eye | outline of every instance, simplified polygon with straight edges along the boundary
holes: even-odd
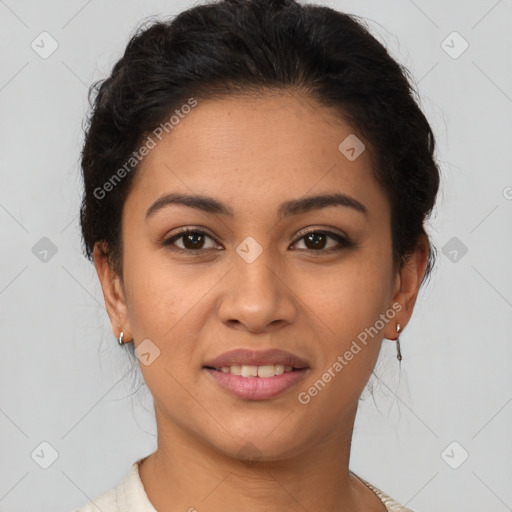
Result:
[[[302,235],[302,236],[295,244],[304,240],[305,250],[309,251],[315,255],[327,254],[347,248],[355,247],[355,244],[349,239],[342,235],[328,231],[312,230]],[[328,239],[336,241],[338,245],[331,246],[326,248]]]
[[[198,254],[210,249],[219,247],[213,238],[204,231],[199,229],[186,228],[181,231],[162,241],[162,246],[168,247],[172,251],[191,254]],[[297,244],[304,241],[305,249],[299,248],[299,250],[305,250],[316,256],[318,255],[327,254],[356,246],[351,240],[344,236],[330,231],[312,230],[303,234],[293,245]],[[338,243],[333,244],[329,247],[328,240],[331,239]],[[208,246],[207,240],[210,240],[210,245]]]
[[[204,251],[205,249],[218,247],[213,239],[205,232],[201,230],[187,228],[172,236],[162,242],[162,246],[169,246],[169,249],[178,252],[196,253]],[[205,247],[205,242],[208,238],[211,242],[209,247]],[[181,246],[176,244],[176,242],[181,242]]]

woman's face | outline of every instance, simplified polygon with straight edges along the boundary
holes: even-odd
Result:
[[[373,369],[383,337],[396,339],[396,321],[404,326],[412,310],[406,303],[400,273],[393,273],[389,203],[371,173],[369,152],[354,138],[355,130],[311,99],[289,95],[270,95],[259,98],[230,98],[201,102],[170,131],[145,157],[123,209],[123,284],[117,302],[108,305],[115,333],[124,330],[126,340],[135,340],[145,381],[154,398],[159,432],[180,432],[234,457],[250,449],[266,460],[285,458],[344,433],[354,416],[359,397]],[[292,365],[303,370],[272,377],[238,376],[206,368],[208,362],[235,348],[258,352],[275,348],[288,352],[303,362]],[[170,194],[209,197],[200,207],[158,200]],[[251,366],[250,353],[227,361],[228,366]],[[345,204],[306,199],[333,194],[346,198]],[[186,227],[197,233],[176,238],[164,244]],[[412,283],[413,303],[422,271]],[[281,361],[265,355],[262,367]],[[266,371],[281,373],[279,367],[269,367]],[[220,384],[229,380],[230,390]]]

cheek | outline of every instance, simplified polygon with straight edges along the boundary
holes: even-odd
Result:
[[[339,272],[324,284],[320,292],[310,299],[315,314],[322,319],[320,341],[317,350],[322,352],[321,363],[309,383],[310,387],[302,390],[306,393],[305,400],[310,400],[311,412],[315,410],[329,423],[335,423],[337,418],[343,418],[354,406],[366,385],[377,360],[383,337],[383,331],[379,319],[386,307],[385,301],[386,291],[380,269],[372,269],[365,265],[352,267],[350,272]]]
[[[357,335],[361,330],[374,324],[384,310],[389,292],[387,284],[389,280],[387,265],[373,260],[360,253],[349,259],[343,264],[316,272],[304,273],[303,283],[301,289],[304,300],[330,331],[344,338]]]
[[[171,263],[159,250],[145,253],[141,251],[126,255],[126,287],[128,298],[130,324],[137,344],[146,339],[151,340],[159,349],[158,359],[149,366],[140,366],[150,389],[158,387],[161,381],[169,384],[169,374],[165,373],[164,368],[181,382],[189,382],[194,373],[191,369],[197,359],[197,341],[201,336],[201,330],[207,324],[213,308],[210,293],[225,273],[207,266],[200,270],[199,266]]]
[[[134,251],[126,254],[125,261],[126,286],[131,324],[136,337],[153,337],[157,340],[162,340],[169,331],[198,304],[204,294],[205,280],[189,274],[185,268],[172,265],[162,256],[161,251],[147,250]]]

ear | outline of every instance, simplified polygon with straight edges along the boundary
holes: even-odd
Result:
[[[114,270],[109,259],[107,247],[105,242],[100,241],[95,243],[93,254],[95,267],[101,284],[106,307],[111,323],[113,334],[118,339],[122,330],[124,334],[124,342],[132,340],[131,330],[124,290],[121,278]]]
[[[429,244],[426,235],[422,235],[419,239],[414,253],[408,257],[402,268],[397,272],[391,307],[397,312],[393,322],[389,322],[386,326],[384,335],[386,339],[394,340],[398,337],[396,326],[399,322],[402,332],[412,315],[422,280],[428,263],[429,249]]]

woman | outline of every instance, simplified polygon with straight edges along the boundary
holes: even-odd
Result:
[[[410,319],[419,289],[433,268],[434,251],[423,226],[434,205],[439,183],[432,130],[416,102],[407,74],[357,19],[325,7],[299,4],[292,0],[226,0],[190,8],[170,22],[154,22],[134,36],[111,74],[97,88],[82,155],[84,187],[81,222],[85,251],[96,267],[115,337],[138,357],[143,377],[154,399],[159,445],[154,453],[134,463],[123,482],[84,506],[80,511],[277,511],[405,511],[409,510],[349,469],[350,445],[358,401],[377,360],[383,339],[396,340],[397,358],[401,360],[399,336]]]

